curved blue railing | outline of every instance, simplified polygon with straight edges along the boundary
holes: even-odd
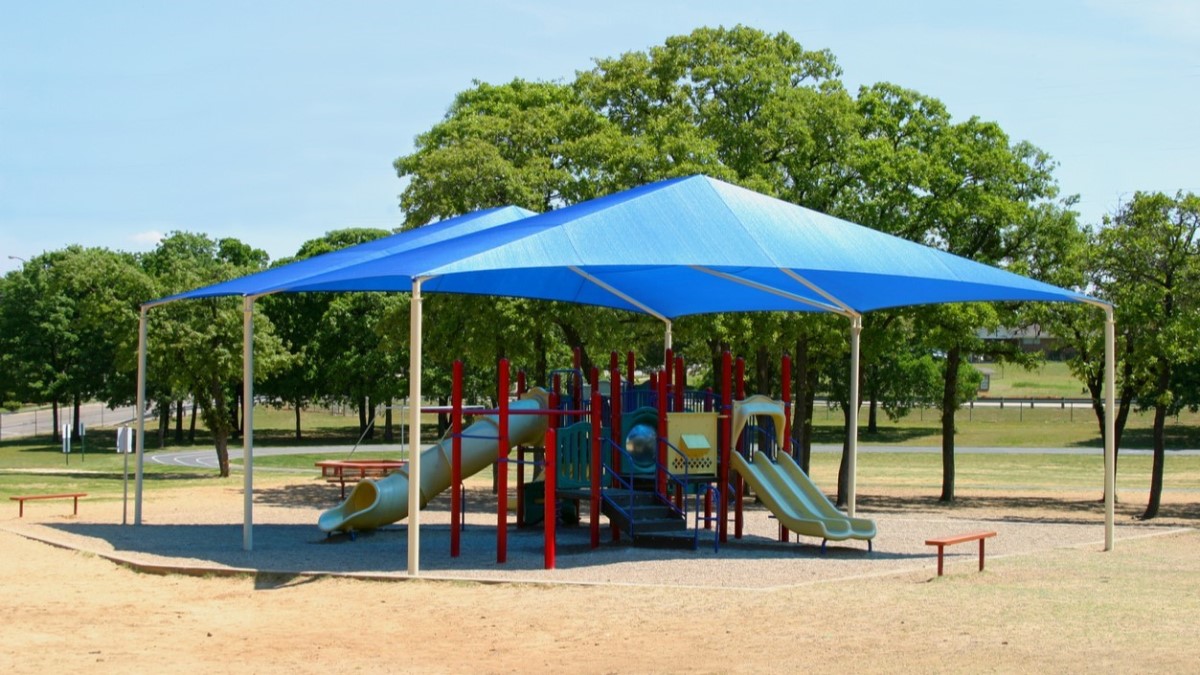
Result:
[[[658,490],[657,479],[653,493],[661,503],[688,522],[688,502],[691,497],[692,506],[693,548],[698,548],[700,526],[703,518],[703,509],[700,501],[703,495],[698,492],[690,494],[690,458],[678,448],[664,439],[660,439],[683,460],[684,472],[682,478],[656,459],[655,464],[656,470],[662,470],[669,484],[677,485],[683,495],[682,508],[676,505],[669,495]],[[616,470],[610,463],[601,460],[603,475],[609,477],[610,487],[620,487],[627,491],[627,500],[624,506],[610,494],[601,494],[602,499],[612,507],[622,513],[630,524],[630,537],[634,536],[636,522],[633,517],[634,499],[633,473],[624,474]],[[621,455],[623,465],[634,466],[633,456],[623,447],[608,437],[605,441]],[[704,494],[719,498],[721,492],[708,483]],[[714,551],[719,545],[719,528],[714,528]]]

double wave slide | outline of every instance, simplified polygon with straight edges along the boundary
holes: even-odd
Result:
[[[778,461],[773,461],[764,452],[755,452],[750,462],[735,451],[731,456],[731,468],[744,478],[772,514],[790,531],[802,535],[822,538],[823,549],[826,541],[841,541],[849,539],[867,540],[869,549],[877,532],[874,520],[850,517],[838,509],[812,481],[789,455],[780,451]],[[777,429],[784,429],[783,404],[758,395],[734,404],[734,436],[735,440],[752,416],[766,416],[773,419]]]
[[[409,477],[407,469],[401,469],[379,480],[367,479],[360,481],[342,504],[323,513],[318,520],[319,529],[328,533],[364,531],[384,526],[405,518],[408,514]],[[498,446],[498,424],[496,416],[481,416],[463,432],[461,455],[462,464],[461,475],[465,479],[496,462]],[[421,453],[420,507],[424,507],[451,484],[452,433],[448,432],[439,441]],[[509,417],[509,446],[537,446],[544,441],[547,424],[547,416],[532,414],[515,414]],[[547,404],[546,392],[533,390],[509,406],[513,410],[533,410],[545,408]]]

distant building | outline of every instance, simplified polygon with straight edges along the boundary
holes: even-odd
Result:
[[[1047,359],[1053,361],[1062,361],[1074,355],[1074,350],[1061,346],[1058,338],[1044,331],[1040,326],[1035,324],[1024,328],[1001,328],[994,331],[981,330],[976,334],[980,339],[1004,341],[1015,344],[1024,352],[1029,353],[1039,352],[1044,354]]]

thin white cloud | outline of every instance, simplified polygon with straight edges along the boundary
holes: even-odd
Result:
[[[164,238],[164,234],[156,230],[150,230],[135,234],[130,237],[130,241],[135,244],[142,247],[151,247],[155,246]]]

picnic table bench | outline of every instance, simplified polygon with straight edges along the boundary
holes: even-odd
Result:
[[[938,576],[943,576],[943,555],[945,546],[974,541],[979,541],[979,571],[984,570],[985,552],[985,539],[996,536],[995,531],[977,531],[968,533],[926,540],[925,545],[937,546],[938,556],[937,572]]]
[[[87,493],[79,493],[69,493],[47,494],[11,496],[10,500],[18,501],[19,505],[19,517],[23,517],[24,503],[29,500],[62,499],[72,498],[74,502],[73,516],[78,514],[78,501],[80,497],[86,497]]]
[[[341,497],[345,499],[345,486],[347,482],[353,483],[369,477],[374,478],[384,477],[397,470],[407,465],[407,461],[401,460],[322,460],[314,464],[322,470],[322,478],[329,483],[338,483],[341,488]]]

